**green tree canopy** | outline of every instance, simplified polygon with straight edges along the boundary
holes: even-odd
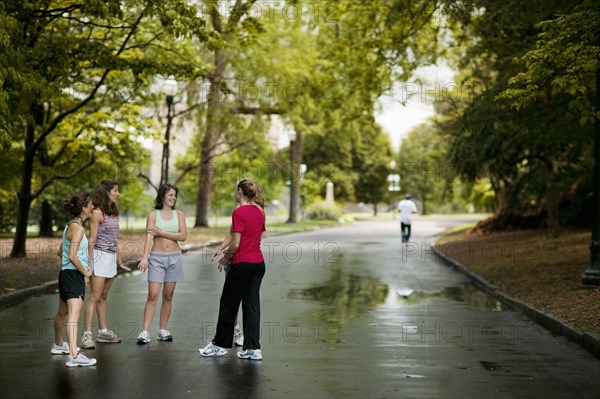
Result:
[[[2,84],[0,112],[0,138],[5,150],[11,142],[21,158],[21,174],[17,198],[19,205],[16,224],[17,231],[11,255],[17,257],[25,256],[25,239],[31,205],[49,186],[58,180],[70,179],[94,165],[100,157],[109,156],[123,170],[140,159],[141,153],[137,137],[152,133],[152,120],[141,112],[142,100],[150,98],[155,75],[160,72],[199,73],[202,67],[176,56],[163,44],[175,37],[187,37],[218,44],[206,31],[204,21],[197,17],[197,7],[184,0],[155,1],[151,0],[69,1],[64,0],[24,1],[9,0],[0,4],[0,18],[4,23],[0,29],[0,45],[3,49],[1,74]]]

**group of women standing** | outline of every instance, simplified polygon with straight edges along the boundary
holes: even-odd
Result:
[[[83,349],[95,349],[92,333],[94,314],[98,316],[98,333],[95,342],[118,343],[122,340],[107,327],[107,299],[118,267],[129,270],[123,263],[118,247],[119,226],[117,202],[119,195],[118,182],[104,179],[96,188],[93,197],[86,193],[78,193],[64,201],[64,209],[71,217],[63,232],[61,250],[62,267],[59,276],[59,307],[54,321],[55,339],[51,350],[52,354],[68,354],[67,367],[94,366],[97,359],[89,358],[79,351],[76,342],[79,318],[84,302],[86,287],[90,283],[90,297],[85,307],[85,327],[81,342]],[[260,305],[259,290],[265,271],[264,259],[260,249],[260,240],[265,229],[264,198],[260,185],[252,179],[243,179],[238,183],[235,196],[239,205],[233,213],[230,233],[213,254],[213,258],[221,256],[218,266],[219,270],[226,268],[226,278],[221,296],[216,336],[208,345],[198,352],[203,356],[224,356],[233,345],[234,331],[237,344],[243,345],[243,350],[237,354],[241,359],[262,360],[259,338],[260,332]],[[184,212],[175,209],[178,192],[177,186],[166,183],[159,188],[154,204],[155,210],[148,214],[143,255],[138,267],[143,272],[148,272],[148,297],[144,308],[143,329],[136,340],[139,345],[150,342],[150,327],[162,287],[162,301],[157,340],[172,341],[173,337],[166,328],[171,313],[173,296],[177,282],[183,279],[183,257],[178,242],[186,240],[187,234]],[[243,341],[236,322],[240,301],[243,309]],[[62,339],[65,316],[67,320],[68,345]],[[88,241],[82,224],[90,219],[90,233]]]

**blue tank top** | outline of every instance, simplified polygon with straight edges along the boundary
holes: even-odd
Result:
[[[164,220],[161,214],[161,210],[155,210],[156,216],[155,226],[161,229],[166,232],[170,232],[175,233],[179,232],[179,223],[177,213],[175,210],[171,210],[172,212],[170,220]]]
[[[75,221],[70,221],[65,227],[62,238],[62,270],[78,270],[69,259],[69,254],[71,245],[70,241],[66,237],[66,233],[71,223],[79,223]],[[77,256],[82,264],[87,271],[88,269],[88,240],[84,232],[82,240],[80,244],[77,252]]]

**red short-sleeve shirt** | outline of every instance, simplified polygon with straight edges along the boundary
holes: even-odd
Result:
[[[232,259],[233,264],[242,262],[249,263],[259,263],[264,261],[263,255],[260,249],[261,237],[262,233],[266,231],[264,214],[260,208],[254,205],[241,205],[233,212],[232,219],[232,231],[241,233],[241,237],[239,246]]]

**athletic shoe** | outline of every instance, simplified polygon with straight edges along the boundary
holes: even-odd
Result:
[[[82,341],[81,346],[85,349],[93,349],[95,348],[95,344],[93,340],[91,332],[84,332],[83,336],[82,337]]]
[[[139,335],[137,339],[137,344],[141,345],[146,344],[150,342],[150,339],[149,332],[146,331],[142,331]]]
[[[243,333],[238,325],[236,325],[234,329],[234,336],[235,344],[238,346],[243,346],[244,338]]]
[[[74,357],[69,356],[69,360],[66,362],[66,366],[69,367],[79,367],[92,366],[96,364],[97,363],[96,359],[92,358],[91,359],[86,357],[86,356],[81,353],[79,353],[76,357],[72,358]]]
[[[96,342],[101,343],[117,343],[121,342],[121,338],[118,337],[113,331],[109,330],[108,330],[104,332],[99,332],[97,337]]]
[[[173,339],[172,335],[171,334],[168,330],[164,329],[160,329],[158,332],[158,340],[165,341],[172,341]]]
[[[227,354],[228,353],[225,349],[215,345],[211,342],[205,348],[201,349],[198,350],[201,355],[207,357],[219,356],[223,356]]]
[[[258,360],[262,360],[262,353],[260,349],[247,349],[237,353],[237,356],[242,359]]]
[[[68,355],[70,353],[68,344],[65,342],[63,342],[62,345],[57,345],[53,343],[51,351],[51,354],[56,355],[61,355],[66,354]],[[80,348],[78,346],[77,350],[79,353]]]

